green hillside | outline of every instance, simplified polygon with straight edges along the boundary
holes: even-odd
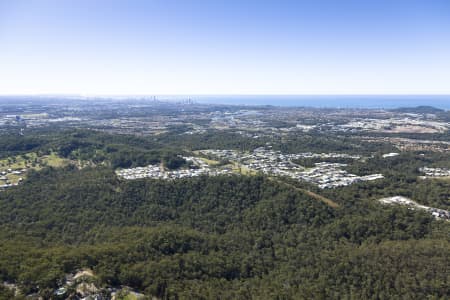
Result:
[[[18,283],[23,293],[52,291],[65,274],[84,268],[91,268],[96,275],[97,285],[102,287],[127,285],[147,295],[167,299],[340,299],[388,299],[404,297],[413,299],[442,298],[448,297],[449,274],[450,228],[447,223],[435,221],[426,214],[400,208],[379,206],[363,200],[352,208],[332,208],[297,190],[260,176],[242,176],[202,177],[172,181],[140,180],[127,182],[118,180],[111,169],[104,167],[78,169],[74,167],[48,169],[30,173],[25,183],[0,194],[0,280]],[[7,290],[0,290],[3,295],[9,295]]]

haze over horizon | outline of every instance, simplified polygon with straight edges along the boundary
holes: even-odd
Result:
[[[163,95],[270,94],[274,95],[335,94],[450,94],[450,2],[442,0],[356,1],[213,1],[85,1],[0,1],[0,94]]]

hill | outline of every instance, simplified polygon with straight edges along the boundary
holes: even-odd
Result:
[[[169,181],[148,180],[122,181],[116,178],[112,169],[105,167],[79,169],[70,166],[58,169],[50,168],[30,173],[25,183],[0,194],[0,280],[17,283],[24,294],[37,292],[46,297],[55,297],[54,292],[68,274],[86,268],[94,270],[96,285],[102,288],[128,286],[150,296],[165,299],[262,299],[361,298],[406,297],[412,299],[448,296],[449,226],[422,213],[393,207],[385,207],[362,201],[353,204],[352,209],[341,207],[333,208],[298,190],[261,176],[233,176],[203,177]],[[9,295],[8,291],[0,289],[0,294]]]
[[[394,109],[392,109],[392,111],[404,113],[408,113],[425,114],[437,114],[445,112],[445,110],[437,108],[430,106],[418,106],[416,107],[405,107]]]

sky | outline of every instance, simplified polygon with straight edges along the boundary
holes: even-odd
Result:
[[[276,0],[272,1],[258,0],[145,0],[108,1],[96,0],[0,0],[0,94],[162,95],[241,94],[450,94],[450,0]]]

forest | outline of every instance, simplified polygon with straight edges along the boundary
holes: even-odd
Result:
[[[93,269],[98,287],[127,286],[159,299],[447,299],[450,295],[450,226],[448,222],[436,220],[426,213],[395,206],[384,206],[374,201],[378,196],[404,192],[411,196],[424,195],[429,203],[448,209],[449,182],[444,181],[418,181],[414,175],[420,154],[408,153],[383,163],[377,155],[364,164],[357,162],[348,166],[349,170],[363,174],[366,169],[385,172],[390,170],[385,180],[377,183],[363,183],[333,190],[321,191],[310,185],[298,183],[288,185],[263,175],[234,175],[188,178],[170,181],[147,179],[128,181],[117,179],[114,169],[156,162],[174,163],[177,168],[182,161],[172,161],[177,155],[189,150],[194,143],[180,147],[181,140],[164,136],[154,139],[76,130],[69,132],[37,132],[33,138],[0,139],[2,157],[29,152],[57,151],[63,158],[92,160],[93,164],[81,169],[74,165],[30,171],[24,183],[0,193],[0,282],[15,282],[24,294],[37,293],[46,299],[58,299],[54,292],[65,275],[84,268]],[[196,138],[196,146],[220,147],[219,142],[231,148],[236,141],[207,135]],[[320,193],[336,202],[339,206],[331,207],[295,186]],[[0,285],[0,299],[25,298]],[[446,160],[437,154],[426,162],[430,164]],[[252,140],[245,145],[252,147],[260,142]],[[328,146],[338,148],[336,138]],[[300,137],[288,147],[295,147]]]

